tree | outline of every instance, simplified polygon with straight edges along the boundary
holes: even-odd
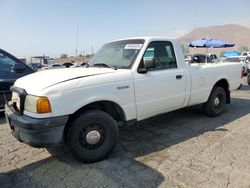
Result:
[[[243,45],[244,46],[240,46],[238,50],[241,52],[245,51],[249,51],[247,46]]]
[[[61,54],[60,58],[67,58],[69,56],[66,54]]]
[[[187,46],[186,48],[186,46],[182,44],[181,47],[181,49],[184,55],[185,55],[189,54],[189,50]]]

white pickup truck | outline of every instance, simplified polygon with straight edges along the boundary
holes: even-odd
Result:
[[[35,147],[43,147],[47,148],[62,145],[67,146],[76,158],[85,162],[94,162],[102,159],[110,153],[118,141],[119,131],[118,127],[138,121],[160,114],[196,104],[204,104],[205,112],[210,116],[219,116],[223,111],[226,104],[230,102],[230,92],[237,89],[241,83],[241,65],[237,63],[212,63],[186,65],[179,43],[177,41],[159,37],[142,37],[136,38],[123,39],[110,42],[104,45],[91,60],[86,67],[56,69],[41,71],[18,79],[12,88],[12,100],[7,103],[5,107],[6,118],[15,137],[19,140]]]

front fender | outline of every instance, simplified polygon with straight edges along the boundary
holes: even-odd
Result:
[[[125,81],[123,82],[106,84],[88,87],[80,88],[76,90],[70,90],[59,94],[51,95],[50,98],[52,104],[52,108],[53,116],[69,115],[74,113],[81,108],[91,103],[101,101],[110,101],[115,103],[120,106],[122,110],[123,110],[127,120],[134,119],[136,118],[136,111],[134,93],[134,87],[132,81]],[[120,89],[122,90],[116,89],[122,85],[127,85],[126,89]]]

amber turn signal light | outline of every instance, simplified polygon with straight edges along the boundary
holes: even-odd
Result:
[[[49,98],[44,97],[40,97],[37,102],[37,113],[49,113],[51,112],[51,108],[50,103],[48,99]]]

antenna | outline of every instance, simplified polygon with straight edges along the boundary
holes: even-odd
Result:
[[[75,55],[77,58],[78,54],[78,23],[77,21],[76,28],[76,42]]]

